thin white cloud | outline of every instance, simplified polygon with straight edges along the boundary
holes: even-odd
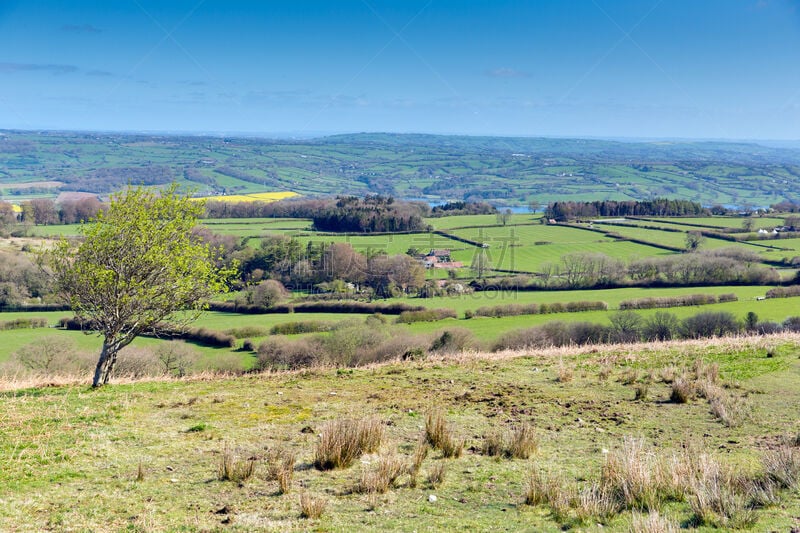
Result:
[[[65,32],[76,33],[83,33],[94,34],[101,33],[103,30],[93,26],[90,24],[66,24],[68,25],[63,25],[60,29]]]
[[[490,77],[499,78],[521,78],[528,77],[529,74],[523,71],[507,67],[500,67],[492,69],[486,71],[486,75]]]
[[[0,62],[0,73],[11,74],[23,72],[49,72],[53,74],[68,74],[78,72],[79,68],[74,65],[52,64],[18,63],[8,62]]]

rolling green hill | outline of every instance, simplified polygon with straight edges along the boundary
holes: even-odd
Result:
[[[304,140],[79,133],[0,131],[0,191],[9,199],[69,191],[107,193],[129,184],[158,185],[176,180],[205,193],[242,193],[269,190],[287,190],[309,195],[382,193],[434,202],[455,199],[486,200],[498,205],[524,206],[531,198],[543,203],[554,200],[642,199],[654,196],[693,199],[705,204],[766,205],[780,201],[800,199],[800,150],[749,143],[697,142],[624,142],[597,140],[444,136],[409,134],[351,134]]]

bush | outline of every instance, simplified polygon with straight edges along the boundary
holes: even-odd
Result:
[[[255,337],[263,337],[270,334],[270,330],[266,328],[257,326],[245,326],[238,328],[232,328],[224,331],[225,334],[230,335],[238,339],[241,339]]]
[[[277,337],[268,340],[259,345],[257,351],[257,361],[254,368],[258,370],[277,369],[290,369],[307,368],[315,365],[319,360],[319,349],[306,339],[293,340]]]
[[[295,322],[288,322],[274,325],[270,330],[269,333],[273,335],[287,335],[331,331],[334,327],[334,323],[321,321],[297,321]]]
[[[667,312],[660,311],[655,313],[644,322],[642,329],[642,334],[645,340],[650,341],[668,341],[678,334],[680,325],[678,318],[674,314]]]
[[[741,327],[734,315],[728,312],[716,311],[710,311],[701,313],[685,319],[682,325],[683,335],[688,338],[692,338],[696,339],[703,338],[717,337],[739,332]]]
[[[419,322],[426,322],[437,321],[449,318],[457,318],[457,314],[453,309],[445,308],[439,309],[429,309],[418,311],[404,311],[396,318],[396,323],[409,324]]]
[[[114,371],[116,376],[123,376],[134,379],[155,376],[161,376],[165,374],[164,367],[156,354],[149,349],[132,346],[129,345],[120,351]]]
[[[74,342],[70,339],[65,339],[54,335],[42,336],[35,342],[24,346],[12,354],[9,360],[9,366],[14,365],[21,368],[26,373],[44,376],[52,376],[62,374],[82,373],[91,369],[93,364],[92,359],[87,357],[83,357],[77,352]]]
[[[155,354],[156,358],[162,366],[162,370],[165,374],[177,377],[183,377],[187,375],[198,361],[199,357],[199,353],[192,347],[181,341],[170,341],[160,344],[156,349]]]
[[[472,332],[465,328],[452,328],[444,331],[436,337],[430,347],[430,351],[440,354],[449,354],[458,353],[477,348],[477,342]]]
[[[800,296],[800,285],[794,285],[786,287],[776,287],[767,291],[765,296],[768,298],[783,298]]]
[[[20,318],[12,320],[0,322],[0,330],[28,329],[39,328],[44,328],[48,327],[48,321],[46,318],[38,317],[34,317],[30,318]]]
[[[783,328],[789,331],[794,332],[800,332],[800,316],[794,316],[786,319],[783,323]]]
[[[526,315],[547,314],[566,312],[578,312],[600,310],[607,310],[608,306],[605,302],[597,301],[577,301],[579,302],[531,304],[509,304],[494,306],[487,306],[478,308],[474,313],[476,316],[497,317]]]
[[[286,289],[280,281],[269,279],[260,282],[256,285],[249,288],[246,292],[247,303],[253,305],[268,308],[273,307],[285,298],[289,297],[290,293]]]
[[[608,336],[608,329],[600,324],[585,322],[576,322],[566,323],[558,321],[552,321],[536,327],[510,331],[502,335],[495,343],[491,350],[496,351],[508,349],[544,348],[554,346],[597,344],[604,342]]]
[[[718,297],[714,295],[700,294],[694,294],[690,295],[682,295],[671,297],[649,297],[622,301],[620,304],[620,310],[637,309],[667,308],[671,307],[703,305],[725,301],[736,301],[737,297],[733,294],[723,295],[726,299],[722,301],[722,296]]]

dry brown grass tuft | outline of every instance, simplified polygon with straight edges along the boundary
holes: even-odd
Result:
[[[379,456],[373,464],[362,470],[360,480],[356,488],[356,492],[371,494],[373,493],[382,494],[386,493],[394,484],[397,478],[406,471],[406,467],[402,457],[393,453]]]
[[[794,490],[800,488],[800,450],[787,446],[781,446],[779,448],[765,452],[762,458],[762,466],[767,477],[775,482],[780,488]]]
[[[681,525],[661,515],[656,511],[652,511],[648,514],[638,513],[633,513],[632,523],[630,533],[678,533]]]
[[[736,427],[751,419],[753,408],[751,403],[744,398],[730,395],[723,392],[722,390],[721,394],[709,400],[711,411],[714,416],[727,427]]]
[[[629,369],[625,371],[619,381],[624,385],[631,385],[635,383],[639,380],[639,371],[635,369]]]
[[[498,431],[494,431],[485,436],[481,451],[483,455],[494,457],[501,457],[505,452],[506,447],[505,442],[505,436],[503,432]]]
[[[718,528],[727,528],[736,529],[752,527],[756,523],[757,517],[745,497],[735,492],[731,483],[722,476],[717,476],[696,480],[689,499],[690,505],[694,514],[694,522],[698,525],[705,525]]]
[[[596,522],[606,523],[619,512],[619,506],[611,492],[600,484],[595,483],[579,491],[573,504],[578,521],[584,523],[590,520]]]
[[[561,383],[566,383],[572,381],[574,375],[574,371],[572,367],[564,363],[563,359],[559,359],[559,364],[557,370],[557,381]]]
[[[255,470],[255,461],[247,459],[246,460],[238,459],[226,444],[223,450],[218,467],[218,479],[221,481],[232,481],[241,484],[252,476]]]
[[[406,468],[409,475],[409,487],[412,488],[416,487],[417,483],[417,478],[423,462],[427,456],[428,452],[428,443],[423,434],[418,441],[413,454],[411,464]]]
[[[294,472],[294,467],[296,459],[294,452],[278,448],[269,451],[266,458],[267,468],[266,481],[278,481],[278,494],[285,494],[290,492],[292,484]]]
[[[695,375],[695,378],[699,381],[708,381],[715,384],[719,382],[719,367],[718,363],[706,363],[699,358],[694,361],[692,369]]]
[[[645,449],[644,440],[627,437],[623,441],[622,447],[607,454],[605,462],[602,467],[600,482],[603,488],[611,493],[624,508],[649,510],[656,508],[663,498],[664,476],[663,467],[660,461],[651,450]]]
[[[659,375],[662,382],[667,384],[671,384],[676,378],[678,374],[678,369],[674,366],[668,366],[661,369]]]
[[[561,480],[549,473],[538,469],[532,469],[528,477],[525,489],[524,498],[524,504],[534,506],[548,504],[558,499],[561,491]]]
[[[301,512],[300,514],[301,518],[314,519],[320,518],[323,514],[327,506],[327,501],[320,496],[311,495],[309,492],[303,492],[299,497]]]
[[[439,462],[432,465],[428,471],[427,481],[432,488],[436,488],[440,486],[444,481],[446,476],[446,463]]]
[[[641,383],[636,385],[634,389],[635,393],[634,401],[645,401],[648,399],[649,389],[649,383]]]
[[[512,435],[510,445],[507,453],[511,458],[527,459],[537,451],[539,446],[539,439],[533,427],[528,424],[524,424],[517,429]]]
[[[336,420],[329,422],[323,427],[322,434],[315,449],[314,466],[320,470],[328,470],[347,467],[357,458],[363,454],[377,451],[383,438],[384,428],[379,420],[372,418],[361,420]]]
[[[688,378],[685,375],[675,378],[671,385],[670,402],[682,404],[687,403],[694,395],[694,389],[692,384]]]
[[[143,465],[144,464],[140,461],[138,464],[137,470],[137,474],[135,480],[135,481],[140,482],[144,481],[145,477],[145,473]]]
[[[601,381],[607,381],[609,378],[612,372],[612,367],[609,365],[602,365],[598,371],[598,379]]]
[[[463,439],[456,437],[448,426],[442,411],[433,411],[427,415],[426,420],[425,433],[427,442],[435,449],[439,449],[445,458],[456,458],[460,457],[465,443]]]

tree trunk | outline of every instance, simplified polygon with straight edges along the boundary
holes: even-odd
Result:
[[[109,378],[115,362],[118,349],[106,340],[104,340],[101,352],[95,371],[92,384],[92,387],[95,388],[108,383]]]

